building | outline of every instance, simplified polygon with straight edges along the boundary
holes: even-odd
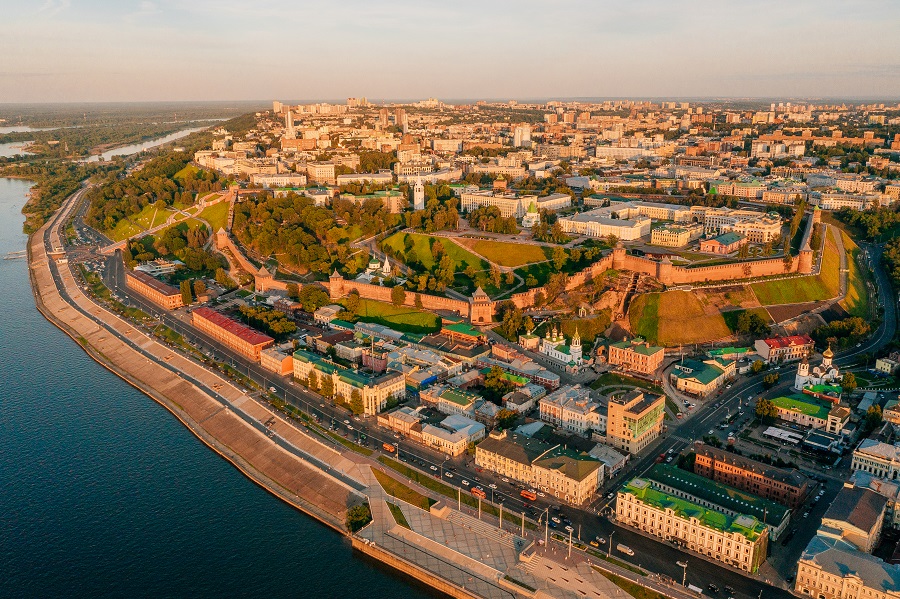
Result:
[[[483,424],[462,415],[454,414],[446,418],[437,425],[426,424],[422,425],[422,443],[453,457],[463,454],[470,445],[484,438],[486,429]]]
[[[636,389],[610,399],[607,408],[606,442],[613,447],[626,451],[630,454],[636,454],[659,437],[662,431],[665,401],[665,395],[654,396],[647,394],[640,390]]]
[[[696,397],[706,397],[727,382],[733,379],[736,375],[736,363],[731,360],[725,360],[721,358],[714,358],[702,361],[691,359],[685,359],[681,363],[675,364],[670,375],[670,380],[675,386],[677,390]]]
[[[315,372],[318,385],[321,386],[324,379],[328,378],[331,382],[333,396],[339,398],[340,402],[350,404],[353,411],[369,415],[375,415],[384,410],[389,399],[401,399],[405,397],[406,387],[403,374],[394,372],[368,376],[356,371],[345,368],[308,351],[298,350],[293,354],[294,378],[300,381],[310,381],[310,372]],[[358,407],[353,407],[357,401]]]
[[[604,207],[579,213],[569,217],[561,217],[557,221],[565,233],[570,233],[597,238],[607,237],[612,234],[622,241],[633,241],[651,234],[651,221],[648,217],[637,216],[633,219],[614,218]]]
[[[673,224],[667,224],[652,230],[650,244],[678,248],[684,247],[694,240],[698,239],[703,235],[704,229],[702,225],[698,224],[680,226]]]
[[[874,476],[861,470],[852,471],[850,478],[845,484],[868,489],[877,493],[884,497],[887,501],[885,517],[885,525],[895,529],[900,529],[900,483]]]
[[[478,394],[460,389],[438,385],[429,388],[420,392],[420,400],[425,404],[432,406],[439,411],[445,414],[452,415],[456,414],[463,415],[473,415],[475,411],[476,405],[482,398]]]
[[[823,429],[827,432],[834,434],[840,434],[849,420],[851,410],[842,406],[836,406],[829,401],[820,399],[808,394],[794,394],[789,396],[776,397],[770,400],[777,410],[780,419],[816,429]]]
[[[769,536],[772,541],[778,540],[787,528],[791,520],[789,508],[773,501],[761,498],[751,493],[714,481],[672,465],[659,463],[653,466],[643,477],[649,480],[661,491],[732,517],[738,517],[743,514],[753,516],[769,528]]]
[[[797,593],[817,599],[896,599],[900,594],[900,565],[888,564],[878,558],[858,550],[850,543],[842,539],[817,534],[810,541],[799,560],[795,589]]]
[[[183,298],[180,289],[162,282],[146,273],[138,270],[133,271],[126,269],[126,286],[141,295],[158,305],[169,310],[174,310],[183,306]]]
[[[603,481],[603,463],[588,455],[548,444],[536,439],[503,431],[494,431],[484,440],[476,446],[475,465],[500,475],[521,482],[573,504],[581,504],[590,500]]]
[[[280,349],[271,347],[262,350],[260,353],[260,365],[265,369],[282,376],[289,375],[293,373],[293,359],[290,353],[285,353]]]
[[[823,360],[821,364],[810,370],[808,358],[804,357],[799,364],[795,378],[794,389],[801,391],[810,386],[816,386],[838,384],[841,379],[839,369],[832,362],[834,354],[829,346],[823,353]]]
[[[715,560],[747,572],[756,573],[766,558],[769,535],[767,526],[754,517],[746,514],[731,516],[662,491],[651,479],[635,478],[619,490],[616,503],[616,514],[618,522],[632,526],[666,541],[670,541]]]
[[[877,477],[893,481],[900,479],[900,447],[872,439],[864,439],[854,451],[851,463],[851,470],[860,470]]]
[[[575,371],[579,370],[584,363],[582,353],[582,349],[580,337],[576,329],[571,339],[571,343],[567,344],[563,335],[559,332],[559,328],[550,326],[547,330],[545,337],[542,341],[539,349],[540,353],[566,366],[566,368]]]
[[[799,360],[810,355],[814,348],[814,341],[807,335],[797,335],[795,336],[781,337],[759,340],[755,340],[755,348],[757,353],[763,361],[773,364]]]
[[[610,344],[607,349],[608,353],[607,360],[610,365],[617,365],[623,369],[647,375],[651,375],[656,372],[661,365],[665,356],[665,348],[657,346],[652,346],[641,338],[635,338],[630,341],[626,339],[622,341]]]
[[[787,470],[770,466],[749,458],[735,454],[698,442],[694,448],[695,455],[694,472],[705,477],[780,503],[793,509],[800,507],[806,499],[810,485],[810,480],[796,469]]]
[[[727,232],[712,238],[700,241],[699,248],[701,252],[724,255],[738,251],[741,247],[747,243],[747,238],[735,232]]]
[[[250,175],[250,180],[252,184],[261,186],[265,188],[285,188],[306,186],[307,178],[305,174],[289,173],[270,174],[254,173]]]
[[[417,410],[407,406],[403,406],[390,412],[381,413],[377,415],[377,425],[402,434],[408,437],[413,436],[415,429],[419,435],[422,427],[419,424],[424,418],[421,413]]]
[[[262,350],[275,344],[273,338],[229,318],[214,310],[204,307],[200,307],[193,310],[192,315],[192,325],[227,347],[259,363]]]
[[[845,485],[841,489],[824,515],[818,534],[840,538],[852,544],[860,551],[871,554],[881,539],[888,502],[887,498],[878,493],[867,488]]]
[[[590,430],[605,431],[606,418],[605,411],[599,403],[592,400],[590,394],[590,389],[575,384],[575,386],[565,386],[541,398],[539,402],[540,419],[559,428],[580,435],[587,435]]]

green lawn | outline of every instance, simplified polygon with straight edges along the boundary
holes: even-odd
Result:
[[[443,246],[445,251],[454,261],[456,270],[460,271],[471,265],[477,270],[483,270],[490,268],[488,264],[464,248],[447,238],[438,238],[427,235],[414,233],[410,234],[401,232],[386,238],[382,243],[383,247],[392,247],[398,257],[405,257],[408,264],[410,257],[421,264],[430,271],[436,264],[431,249],[434,242],[439,240]],[[405,248],[405,242],[407,238],[411,238],[413,243],[408,255]]]
[[[417,506],[426,511],[436,502],[432,499],[421,494],[385,473],[373,468],[372,471],[380,484],[388,494],[412,505]]]
[[[845,231],[841,231],[844,248],[847,253],[848,271],[848,287],[847,294],[840,304],[850,315],[865,318],[869,317],[869,300],[866,282],[869,278],[869,273],[860,267],[857,259],[861,250]]]
[[[174,175],[172,179],[179,180],[186,178],[189,174],[195,174],[200,171],[198,168],[190,164],[188,164]]]
[[[360,305],[357,320],[364,322],[371,322],[381,324],[403,332],[420,333],[430,333],[438,331],[441,325],[441,319],[435,314],[404,306],[396,307],[393,304],[360,298]],[[413,292],[406,291],[408,295]]]
[[[396,522],[400,525],[408,529],[412,529],[411,528],[407,520],[400,507],[395,504],[388,502],[387,504]]]
[[[464,243],[477,253],[498,265],[509,267],[516,267],[531,263],[541,262],[549,259],[552,252],[549,248],[539,245],[511,243],[488,240],[469,240]]]
[[[605,571],[595,566],[594,569],[625,591],[627,593],[636,599],[668,599],[665,595]]]
[[[615,373],[605,373],[589,385],[591,388],[596,389],[607,386],[616,385],[625,385],[639,387],[655,393],[662,394],[663,392],[662,388],[647,381]]]
[[[755,283],[750,286],[763,306],[818,301],[835,297],[840,292],[840,257],[830,232],[826,236],[824,254],[819,275],[800,278],[795,278]]]
[[[225,228],[227,224],[227,219],[230,205],[229,202],[223,201],[217,204],[205,208],[198,216],[208,222],[212,228],[213,234],[221,228]]]
[[[114,241],[120,241],[141,233],[144,230],[126,219],[123,219],[116,224],[115,228],[111,231],[107,231],[106,234]]]

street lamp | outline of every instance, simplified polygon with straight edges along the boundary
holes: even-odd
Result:
[[[681,567],[683,568],[683,581],[682,586],[686,587],[686,571],[687,565],[688,565],[686,560],[682,561],[677,561],[676,564]]]
[[[614,534],[615,531],[611,531],[610,535],[609,536],[609,541],[607,555],[608,558],[611,557],[612,538]]]

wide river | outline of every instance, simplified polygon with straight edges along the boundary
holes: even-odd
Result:
[[[0,285],[3,308],[0,312],[0,597],[229,597],[424,598],[436,595],[355,554],[343,538],[268,494],[202,444],[167,411],[89,358],[72,340],[44,319],[35,308],[24,259],[0,260]],[[26,246],[21,210],[29,186],[28,182],[0,178],[0,259]]]

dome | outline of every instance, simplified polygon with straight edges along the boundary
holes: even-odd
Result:
[[[827,349],[823,352],[823,357],[826,358],[833,358],[834,354],[829,345]]]

